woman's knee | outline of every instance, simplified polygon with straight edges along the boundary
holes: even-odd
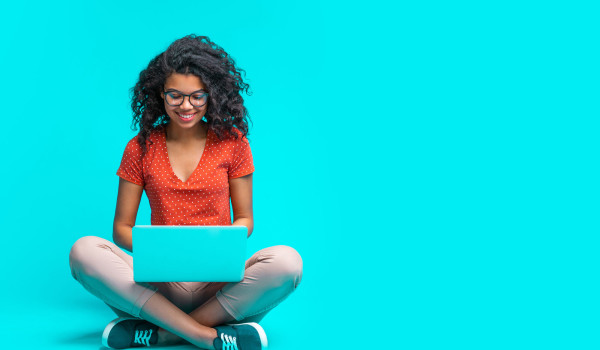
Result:
[[[268,252],[264,254],[271,260],[272,270],[275,275],[284,283],[288,281],[292,281],[295,289],[302,279],[303,266],[303,262],[299,253],[294,248],[287,246],[281,245],[268,248]]]
[[[102,238],[94,236],[86,236],[78,239],[73,245],[70,251],[69,260],[72,276],[77,279],[77,272],[81,271],[87,274],[91,274],[92,270],[88,261],[92,250],[97,248],[105,243],[107,241]]]

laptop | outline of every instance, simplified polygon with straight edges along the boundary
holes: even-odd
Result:
[[[244,278],[247,237],[247,227],[241,226],[177,226],[155,225],[134,226],[132,230],[133,260],[134,281],[139,282],[239,282]]]

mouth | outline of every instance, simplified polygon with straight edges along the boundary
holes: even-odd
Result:
[[[187,114],[183,114],[176,112],[180,119],[184,121],[188,121],[192,120],[196,113]]]

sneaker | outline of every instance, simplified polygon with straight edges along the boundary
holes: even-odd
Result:
[[[256,323],[244,323],[240,324],[233,324],[214,327],[217,331],[217,338],[213,341],[213,345],[216,350],[256,350],[265,349],[268,345],[266,334],[261,326]]]
[[[117,318],[107,325],[102,336],[102,344],[106,347],[116,349],[122,349],[134,347],[148,346],[156,344],[158,340],[158,326],[139,318]]]

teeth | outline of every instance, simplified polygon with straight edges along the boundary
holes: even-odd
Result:
[[[194,115],[195,114],[183,115],[184,114],[179,114],[179,116],[185,119],[191,119]]]

